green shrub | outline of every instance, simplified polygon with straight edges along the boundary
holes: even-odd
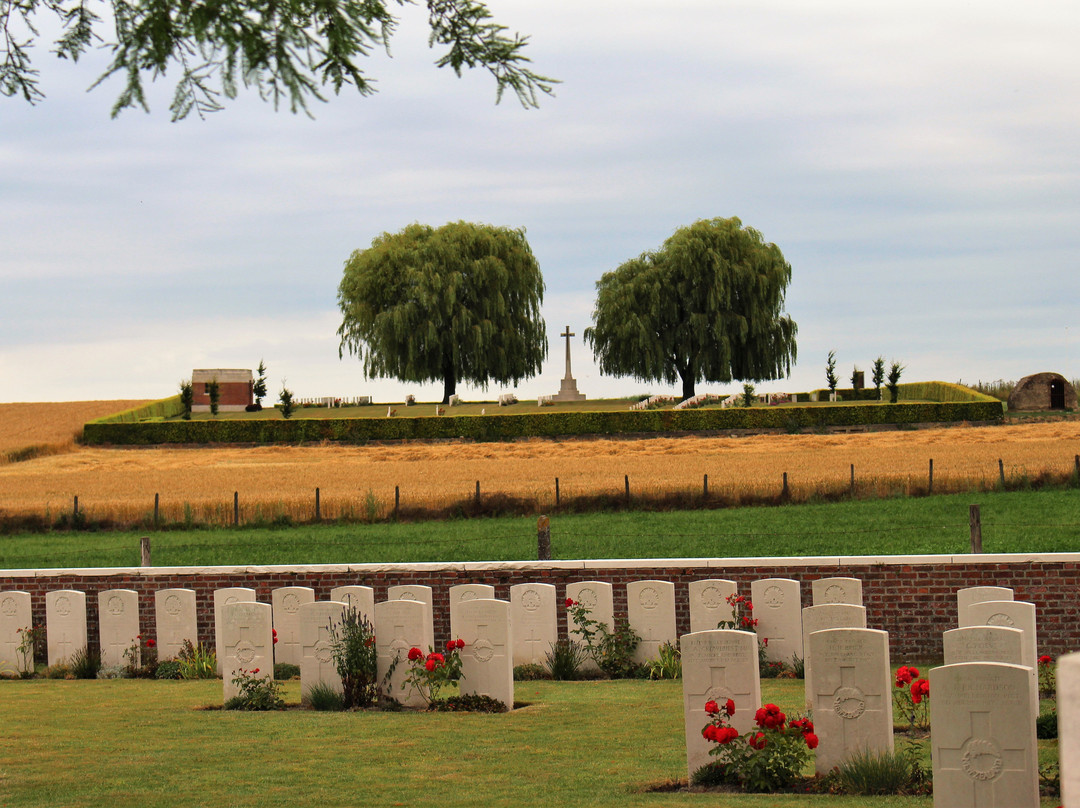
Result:
[[[859,751],[842,762],[832,774],[838,790],[845,794],[867,796],[896,795],[914,795],[928,793],[931,778],[920,763],[918,746],[909,742],[904,749],[892,752]]]
[[[78,679],[95,679],[101,667],[100,655],[98,651],[92,651],[87,648],[83,648],[76,651],[72,656],[70,662],[72,674]]]
[[[217,672],[216,650],[209,648],[205,648],[200,644],[194,644],[189,640],[185,640],[178,659],[181,678],[187,680],[216,678]]]
[[[466,694],[433,700],[427,707],[428,711],[444,712],[472,712],[495,713],[507,712],[508,708],[504,703],[489,696],[478,694]]]
[[[513,668],[513,678],[517,681],[525,681],[548,680],[553,678],[547,669],[543,665],[532,663],[521,664]]]
[[[237,671],[232,683],[238,688],[239,694],[227,700],[224,705],[226,710],[262,711],[281,710],[285,708],[285,703],[280,694],[280,684],[269,676],[261,676],[259,667],[251,671],[241,669]]]
[[[1058,736],[1058,718],[1056,712],[1039,714],[1036,723],[1037,737],[1041,739],[1056,739]]]
[[[654,680],[667,679],[682,679],[681,655],[678,646],[669,642],[665,642],[659,648],[657,659],[651,660],[647,663],[649,678]]]
[[[47,667],[44,673],[44,677],[48,679],[66,679],[70,677],[74,678],[71,666],[65,662],[61,662]]]
[[[337,672],[342,679],[344,707],[351,709],[371,706],[378,702],[379,688],[377,665],[377,657],[373,625],[352,606],[343,611],[340,623],[331,620],[329,627],[331,653]]]
[[[181,666],[178,660],[167,660],[159,663],[155,672],[155,678],[161,680],[174,680],[181,679]]]
[[[580,643],[569,640],[559,640],[546,654],[547,668],[552,679],[559,681],[564,681],[577,679],[579,675],[579,669],[588,657],[586,649]]]
[[[345,702],[343,694],[328,684],[320,681],[310,687],[304,700],[311,709],[318,711],[341,711],[345,709]]]
[[[300,669],[297,665],[289,663],[276,663],[274,666],[274,679],[281,681],[296,679],[300,678]]]

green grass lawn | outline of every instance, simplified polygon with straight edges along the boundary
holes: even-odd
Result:
[[[1080,493],[1074,490],[987,493],[751,508],[666,512],[612,512],[551,517],[553,556],[557,559],[602,558],[746,557],[926,554],[960,554],[969,550],[968,505],[981,504],[984,552],[1080,552]],[[194,565],[447,562],[536,559],[536,520],[528,516],[406,524],[309,525],[293,527],[161,531],[152,535],[153,562],[157,566]],[[55,531],[49,533],[0,536],[0,569],[139,565],[138,532],[90,533]]]
[[[221,681],[165,682],[135,680],[77,681],[0,681],[0,711],[5,723],[0,738],[0,806],[133,807],[189,805],[242,806],[413,806],[428,802],[441,806],[715,806],[737,808],[805,808],[830,804],[848,808],[930,808],[931,798],[734,795],[645,792],[650,785],[686,776],[680,682],[517,682],[516,698],[529,706],[504,715],[401,713],[235,713],[197,709],[221,701]],[[802,681],[763,681],[763,699],[794,715],[802,701]],[[1040,742],[1040,757],[1056,760],[1056,742]],[[286,701],[298,701],[298,682],[286,683]]]

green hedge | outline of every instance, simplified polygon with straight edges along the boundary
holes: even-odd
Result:
[[[97,421],[84,426],[84,443],[120,445],[237,443],[248,444],[337,442],[359,444],[375,440],[421,440],[459,438],[478,440],[505,440],[530,436],[542,437],[740,430],[794,429],[906,423],[1001,420],[1004,414],[1000,401],[974,402],[797,407],[591,412],[542,412],[506,415],[430,416],[385,418],[191,421],[123,423]]]
[[[141,406],[94,420],[86,425],[97,424],[137,423],[153,418],[169,418],[181,415],[183,410],[179,394],[170,397],[152,402]]]

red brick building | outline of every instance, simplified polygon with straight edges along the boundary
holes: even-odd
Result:
[[[223,412],[232,411],[241,411],[254,402],[252,389],[253,383],[253,372],[248,369],[194,369],[192,373],[193,403],[192,412],[210,412],[209,383],[216,379],[219,386],[219,410]]]

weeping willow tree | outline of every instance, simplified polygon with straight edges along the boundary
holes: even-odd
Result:
[[[782,311],[791,268],[776,245],[764,241],[759,231],[743,226],[738,218],[702,220],[676,231],[658,251],[644,253],[602,276],[598,282],[592,327],[585,329],[585,340],[590,344],[602,373],[670,384],[681,382],[683,398],[693,397],[696,382],[763,381],[787,376],[796,358],[796,323]]]
[[[347,351],[361,360],[366,377],[393,377],[405,382],[443,382],[443,403],[447,403],[460,380],[486,388],[489,383],[514,384],[539,372],[547,351],[546,326],[539,312],[545,289],[540,269],[522,230],[459,221],[436,228],[414,223],[396,234],[383,233],[366,249],[355,251],[346,263],[337,298],[344,319],[337,333],[341,337],[339,357]]]

